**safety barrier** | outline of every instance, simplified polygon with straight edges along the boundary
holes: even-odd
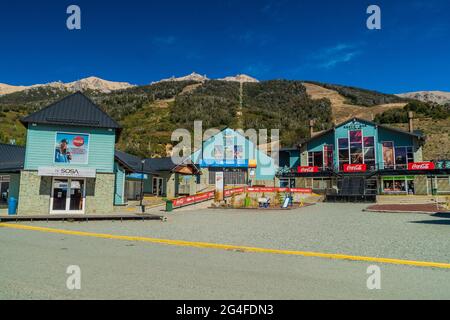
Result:
[[[248,193],[277,193],[275,192],[284,193],[294,193],[311,194],[313,189],[303,188],[287,188],[265,187],[239,187],[241,188],[227,189],[224,192],[224,197],[226,198],[230,197],[235,194]],[[206,201],[214,199],[215,195],[215,191],[210,191],[208,192],[202,193],[192,196],[188,196],[172,200],[168,200],[166,203],[166,211],[169,212],[179,208],[200,203]]]

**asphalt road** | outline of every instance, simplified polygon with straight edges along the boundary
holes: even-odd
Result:
[[[367,290],[367,267],[376,263],[357,262],[265,253],[253,253],[105,239],[0,228],[0,299],[450,299],[450,270],[382,264],[377,264],[381,269],[381,290]],[[361,212],[362,206],[321,204],[317,206],[288,212],[264,212],[202,210],[176,213],[166,223],[154,222],[27,223],[28,225],[91,232],[230,244],[280,249],[297,250],[440,262],[450,262],[449,218],[414,214],[378,214]],[[81,268],[81,290],[68,290],[66,268],[74,264]]]

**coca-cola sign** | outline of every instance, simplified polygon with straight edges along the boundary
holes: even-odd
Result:
[[[431,162],[418,162],[414,163],[409,163],[408,166],[408,170],[414,171],[421,170],[434,170],[435,168],[435,164]]]
[[[365,164],[345,164],[344,167],[344,172],[350,173],[357,172],[366,172],[367,170],[367,165]]]
[[[315,173],[319,172],[319,167],[313,166],[301,166],[299,167],[298,168],[298,173]]]

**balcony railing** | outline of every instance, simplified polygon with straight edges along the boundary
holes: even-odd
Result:
[[[344,171],[343,167],[336,166],[328,167],[304,167],[304,172],[299,172],[298,167],[293,168],[285,167],[281,168],[277,171],[277,175],[279,176],[296,173],[302,173],[306,174],[311,173],[353,173],[368,173],[382,171],[391,171],[408,170],[408,164],[399,164],[388,166],[381,164],[377,164],[373,165],[368,165],[364,168],[357,168],[358,165],[354,165],[353,170]],[[450,169],[450,160],[446,160],[442,161],[432,161],[435,169],[441,170]]]

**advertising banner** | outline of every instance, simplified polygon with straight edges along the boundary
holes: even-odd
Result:
[[[251,187],[246,189],[246,192],[255,193],[266,193],[264,192],[271,193],[279,192],[282,193],[299,193],[310,194],[312,193],[312,189],[308,188],[286,188],[266,187]]]
[[[318,173],[319,171],[319,167],[313,166],[299,166],[297,170],[299,174],[300,173]]]
[[[383,159],[384,167],[387,168],[391,168],[395,166],[394,147],[393,143],[391,142],[383,142]]]
[[[365,164],[344,164],[344,172],[350,173],[355,172],[366,172],[367,170],[367,165]]]
[[[54,162],[57,163],[61,163],[79,165],[84,165],[88,164],[89,148],[89,134],[81,134],[65,133],[57,132],[56,135],[55,145]]]
[[[408,170],[412,171],[419,170],[434,170],[435,168],[435,164],[431,162],[419,162],[415,163],[409,163],[408,166]]]

